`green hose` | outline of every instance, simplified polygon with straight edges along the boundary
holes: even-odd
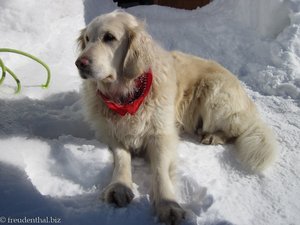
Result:
[[[18,50],[7,48],[0,48],[0,52],[7,52],[19,54],[23,55],[32,59],[42,65],[47,71],[47,79],[45,83],[46,84],[42,84],[41,87],[46,88],[48,88],[51,78],[51,73],[49,68],[47,64],[46,64],[38,58],[28,53]],[[0,66],[2,70],[2,75],[0,81],[0,86],[4,80],[6,75],[6,71],[13,77],[17,84],[16,94],[17,93],[19,93],[21,89],[20,81],[19,80],[15,74],[9,68],[5,66],[3,62],[0,57]]]
[[[0,57],[0,65],[2,69],[2,75],[0,81],[0,85],[1,85],[5,78],[6,72],[6,68],[2,60],[1,59]]]

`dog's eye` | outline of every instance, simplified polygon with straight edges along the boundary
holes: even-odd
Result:
[[[86,42],[89,42],[89,37],[87,35],[85,38]]]
[[[103,42],[111,42],[117,39],[110,33],[109,32],[105,33],[105,34],[103,38]]]

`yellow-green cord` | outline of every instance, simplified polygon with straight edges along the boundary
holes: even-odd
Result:
[[[0,81],[0,85],[1,85],[5,78],[6,72],[6,68],[2,60],[1,59],[0,57],[0,65],[2,69],[2,75]]]
[[[30,54],[19,50],[7,48],[0,48],[0,52],[7,52],[19,54],[23,55],[30,58],[34,60],[43,66],[47,71],[47,79],[45,83],[45,84],[40,85],[44,88],[47,88],[49,85],[51,78],[51,73],[49,68],[47,64],[46,64],[38,58]],[[2,69],[2,76],[0,80],[0,84],[2,83],[5,78],[6,72],[7,71],[15,80],[17,84],[17,88],[16,93],[20,92],[21,88],[20,82],[16,75],[8,68],[4,65],[3,61],[0,58],[0,66]]]
[[[6,66],[6,71],[13,77],[17,84],[17,88],[15,93],[19,93],[21,89],[20,81],[17,77],[13,72],[14,71],[12,71],[8,68]]]

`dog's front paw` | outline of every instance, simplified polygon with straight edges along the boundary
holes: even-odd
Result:
[[[105,202],[114,204],[118,207],[124,207],[130,203],[134,197],[134,195],[130,187],[129,187],[122,183],[113,183],[108,186],[105,189],[102,194],[102,197]]]
[[[157,204],[155,206],[156,211],[159,221],[164,223],[168,225],[179,225],[182,220],[185,219],[185,214],[186,214],[184,210],[177,202],[173,201],[164,200]]]

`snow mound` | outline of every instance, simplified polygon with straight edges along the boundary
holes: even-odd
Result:
[[[283,31],[286,27],[290,25],[290,19],[289,17],[290,9],[288,1],[274,0],[267,0],[263,1],[255,0],[249,0],[247,1],[232,1],[233,4],[232,7],[234,10],[236,18],[240,23],[248,28],[256,30],[259,34],[265,37],[272,38],[276,38],[277,35]]]
[[[29,139],[21,137],[15,137],[2,140],[2,146],[0,159],[1,161],[15,166],[25,171],[27,176],[39,192],[43,195],[48,195],[54,197],[80,195],[90,193],[96,189],[95,184],[99,184],[99,178],[109,177],[108,176],[112,167],[112,158],[106,147],[101,145],[95,141],[88,141],[70,136],[62,136],[57,140],[49,141],[37,139]],[[102,187],[110,180],[104,180]]]

